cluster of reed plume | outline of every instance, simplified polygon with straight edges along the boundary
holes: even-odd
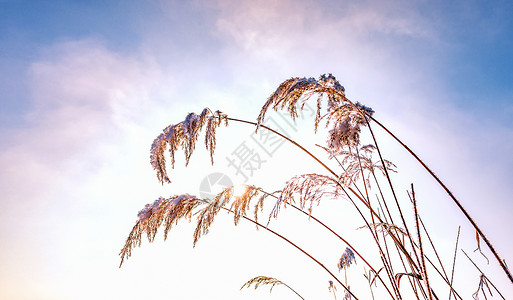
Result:
[[[392,299],[404,299],[405,287],[400,285],[402,278],[407,278],[409,290],[417,299],[439,299],[443,296],[429,283],[432,276],[444,282],[449,298],[462,299],[461,295],[453,287],[454,261],[449,274],[441,260],[418,212],[413,183],[407,194],[414,212],[414,225],[407,225],[389,172],[395,172],[395,164],[383,158],[373,131],[374,125],[382,129],[410,153],[443,188],[475,229],[478,240],[482,239],[513,284],[511,273],[490,242],[468,213],[450,191],[417,155],[384,126],[373,117],[374,111],[370,108],[346,98],[344,88],[330,73],[316,78],[292,78],[283,82],[268,99],[255,122],[232,118],[221,112],[204,109],[200,114],[190,113],[183,122],[168,126],[154,141],[151,148],[151,163],[162,183],[171,183],[166,168],[166,153],[168,149],[172,168],[175,162],[175,152],[180,149],[184,151],[187,166],[200,135],[204,130],[204,141],[213,163],[217,128],[235,122],[254,126],[255,130],[268,130],[291,143],[322,166],[326,172],[322,174],[303,174],[291,178],[280,191],[267,192],[262,188],[248,185],[242,194],[234,194],[234,187],[228,187],[211,199],[203,199],[187,194],[157,199],[139,212],[137,221],[120,253],[122,263],[130,256],[134,248],[141,245],[142,237],[145,233],[150,243],[154,241],[159,227],[164,227],[164,240],[168,235],[169,230],[181,219],[196,220],[196,228],[194,232],[194,246],[202,235],[207,234],[217,214],[222,210],[233,214],[235,226],[242,220],[250,222],[274,235],[304,254],[327,272],[333,278],[329,282],[329,288],[335,298],[337,287],[343,291],[345,299],[359,299],[362,292],[351,290],[346,275],[344,280],[340,279],[325,265],[291,240],[268,226],[271,218],[278,218],[281,208],[290,207],[308,216],[309,220],[321,225],[347,246],[337,265],[340,271],[345,270],[357,260],[363,261],[370,294],[374,300],[375,289],[380,289]],[[375,243],[380,263],[372,265],[359,249],[312,214],[312,207],[326,197],[349,200],[355,208]],[[315,132],[324,124],[328,131],[327,145],[319,147],[325,150],[327,159],[336,161],[339,169],[335,170],[298,143],[274,129],[263,125],[268,109],[286,110],[293,120],[308,100],[316,101]],[[276,285],[283,285],[302,298],[298,292],[278,279],[266,276],[258,276],[246,282],[242,287],[270,285],[272,289]],[[494,288],[498,295],[504,298],[487,277],[481,271],[479,286],[472,296],[476,299],[481,295],[492,294],[490,286]],[[361,134],[363,127],[369,131],[372,143],[362,145]],[[272,209],[262,220],[263,208],[265,203],[271,203]],[[381,187],[379,177],[384,177],[387,187]],[[383,189],[389,190],[390,197],[385,197]],[[426,252],[426,247],[430,247],[431,258]],[[370,195],[375,190],[375,199]]]

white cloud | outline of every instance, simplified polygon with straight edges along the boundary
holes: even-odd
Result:
[[[254,2],[228,1],[218,1],[219,16],[216,22],[220,34],[232,40],[249,54],[259,55],[265,53],[283,60],[290,55],[294,58],[294,52],[319,51],[321,56],[331,49],[343,53],[354,47],[361,48],[363,44],[371,44],[376,46],[381,40],[406,37],[434,41],[435,37],[434,29],[429,21],[412,5],[396,2],[386,4],[374,1],[326,3],[318,2],[272,1],[263,0]],[[386,51],[391,49],[382,49]]]
[[[88,274],[85,283],[94,283],[116,296],[111,286],[98,282],[111,276],[119,280],[112,285],[133,295],[146,292],[137,286],[138,280],[147,280],[147,272],[170,272],[163,266],[174,267],[170,256],[176,255],[188,265],[200,261],[200,271],[182,269],[167,275],[183,286],[176,293],[185,293],[201,280],[214,289],[217,281],[209,277],[227,264],[219,261],[210,264],[212,252],[226,254],[226,248],[233,244],[233,232],[208,239],[192,252],[188,233],[179,232],[173,245],[144,245],[121,273],[115,273],[111,267],[118,263],[116,253],[140,208],[162,194],[149,167],[147,151],[154,136],[169,123],[181,121],[188,111],[201,111],[204,105],[252,118],[256,117],[261,104],[278,83],[292,76],[317,76],[321,73],[333,72],[345,85],[350,97],[376,108],[377,114],[394,127],[406,141],[423,153],[436,153],[428,157],[445,176],[471,177],[481,167],[465,168],[465,164],[484,157],[489,149],[484,144],[496,142],[511,132],[489,136],[486,132],[495,125],[485,128],[449,104],[443,105],[448,100],[434,93],[443,93],[428,62],[433,58],[424,53],[415,59],[405,58],[396,53],[404,39],[437,43],[436,32],[415,8],[399,2],[385,5],[370,2],[320,7],[315,3],[284,1],[220,1],[205,8],[197,7],[213,21],[211,34],[218,38],[215,43],[197,41],[202,47],[192,49],[182,47],[181,40],[175,38],[168,28],[152,28],[143,50],[126,53],[112,51],[95,40],[69,41],[48,48],[43,58],[33,64],[30,83],[33,105],[27,117],[29,125],[11,133],[11,146],[0,154],[0,164],[4,168],[1,189],[8,192],[3,201],[6,208],[0,212],[2,223],[22,228],[17,234],[3,230],[1,235],[12,240],[1,259],[24,258],[28,263],[10,266],[17,271],[10,274],[0,273],[1,278],[10,276],[10,283],[18,284],[28,277],[22,268],[33,263],[39,270],[32,275],[34,279],[46,278],[41,288],[65,281],[70,284],[64,292],[70,294],[83,287],[68,275]],[[229,249],[241,251],[240,262],[250,251],[262,251],[251,235],[242,243]],[[74,270],[68,264],[84,257],[96,259],[97,263]],[[255,270],[267,259],[267,252],[249,262]],[[192,178],[183,176],[177,189],[194,186]],[[186,35],[193,40],[199,28],[187,28]],[[502,166],[494,165],[488,169],[491,175],[503,171]],[[236,277],[226,278],[230,287],[239,283]],[[470,132],[479,139],[469,141],[464,135]],[[28,249],[40,248],[39,258]],[[20,218],[11,211],[23,212],[26,217]],[[459,172],[449,173],[455,166],[463,168]],[[476,191],[473,186],[463,193],[470,194]],[[447,151],[453,156],[436,158]],[[166,286],[168,277],[157,278]],[[503,198],[506,190],[493,194]],[[271,258],[265,267],[275,267]],[[294,269],[298,259],[287,264]],[[478,197],[486,197],[486,192],[480,191]],[[229,253],[234,261],[238,253]],[[219,53],[215,58],[204,54]],[[265,238],[259,241],[268,245],[269,241]],[[235,143],[234,135],[226,135]],[[198,17],[182,15],[184,19]],[[245,274],[247,270],[233,270]],[[171,17],[181,15],[175,11]]]
[[[42,286],[31,291],[42,297],[53,292],[48,288],[58,280],[71,280],[63,277],[73,256],[99,251],[83,245],[86,239],[93,239],[95,222],[105,225],[105,213],[127,196],[123,194],[119,181],[126,178],[120,166],[130,163],[133,154],[145,157],[151,138],[143,143],[138,143],[137,138],[148,139],[147,135],[140,127],[142,123],[149,124],[153,122],[151,116],[160,116],[149,112],[160,109],[155,100],[172,91],[173,87],[169,76],[164,76],[161,71],[149,58],[117,53],[105,48],[100,41],[93,40],[80,40],[61,43],[46,49],[45,55],[38,61],[33,63],[30,73],[31,106],[26,116],[26,125],[11,131],[4,137],[8,142],[0,154],[0,164],[3,170],[0,185],[3,194],[0,215],[2,244],[10,247],[3,247],[1,259],[12,267],[1,271],[4,292],[20,289],[18,285],[28,280],[40,282]],[[91,223],[91,231],[82,229],[86,223]],[[102,260],[105,253],[98,253],[97,259]],[[119,191],[111,190],[108,186],[117,186]],[[116,165],[118,174],[109,169]],[[111,178],[104,178],[104,174],[110,174]],[[120,199],[115,199],[114,194],[119,194]],[[76,233],[82,231],[82,239]],[[99,241],[106,237],[100,234]]]

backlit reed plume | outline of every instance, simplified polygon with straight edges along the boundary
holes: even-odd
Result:
[[[236,195],[234,187],[227,187],[212,199],[203,199],[187,194],[157,199],[139,212],[137,221],[120,252],[121,264],[130,256],[134,248],[141,245],[142,235],[146,234],[149,242],[154,242],[159,227],[164,227],[164,239],[167,239],[169,230],[181,219],[190,220],[196,217],[196,226],[193,236],[193,247],[197,244],[200,237],[208,233],[216,217],[222,210],[233,215],[234,224],[238,225],[241,220],[247,221],[279,238],[303,253],[331,276],[330,289],[336,299],[336,285],[344,288],[344,299],[358,299],[349,287],[346,269],[356,261],[355,255],[371,270],[364,275],[368,282],[372,299],[378,282],[391,299],[404,299],[400,285],[401,278],[406,277],[416,298],[435,299],[436,295],[428,281],[428,271],[432,272],[447,284],[450,295],[462,299],[453,287],[452,280],[447,276],[436,249],[416,209],[417,201],[413,201],[419,246],[414,242],[403,214],[403,210],[389,174],[395,171],[395,164],[383,158],[372,128],[376,124],[402,146],[428,171],[450,196],[477,231],[477,235],[483,239],[513,283],[513,278],[507,267],[477,225],[448,189],[420,159],[409,148],[384,126],[373,118],[374,111],[370,108],[346,98],[344,88],[332,74],[325,74],[317,78],[292,78],[283,82],[264,104],[255,122],[231,118],[219,111],[212,112],[208,107],[199,114],[191,113],[182,122],[166,127],[152,144],[150,160],[160,182],[170,183],[166,168],[165,152],[168,148],[172,167],[174,167],[176,150],[184,150],[186,165],[188,165],[200,134],[204,132],[206,149],[209,151],[212,165],[216,141],[216,131],[223,123],[226,127],[229,121],[254,126],[256,130],[267,130],[289,142],[324,168],[326,174],[303,174],[289,179],[280,191],[270,193],[251,185],[245,185],[242,193]],[[269,219],[278,217],[281,208],[289,205],[318,224],[345,243],[346,248],[337,264],[339,271],[344,270],[345,278],[344,282],[319,260],[297,244],[269,226]],[[327,151],[329,159],[335,159],[339,169],[333,169],[297,142],[276,130],[263,125],[268,109],[286,110],[294,120],[299,116],[298,111],[304,109],[305,104],[311,97],[316,97],[315,133],[323,121],[328,132],[327,147],[319,146]],[[375,243],[376,261],[368,260],[344,238],[312,215],[313,205],[319,205],[325,198],[348,199],[364,223]],[[285,285],[302,298],[299,294],[282,282],[272,277],[258,276],[245,283],[242,287],[270,285]],[[435,266],[420,243],[422,234],[427,236],[431,250],[438,259],[440,266]],[[496,287],[482,274],[478,290],[474,294],[475,299],[481,292],[486,298],[485,287],[491,295],[489,286]],[[266,200],[272,200],[267,226],[259,223],[259,214],[263,213]],[[361,146],[361,129],[366,126],[372,138],[372,144]],[[378,188],[377,203],[371,202],[371,178]],[[395,218],[402,220],[401,227],[394,223],[390,205],[396,205]],[[391,200],[380,184],[383,180],[388,184]],[[372,159],[375,152],[380,159]],[[247,214],[253,208],[252,217]],[[427,269],[425,261],[430,263]],[[423,227],[421,232],[419,222]]]
[[[253,186],[245,186],[245,191],[240,195],[234,195],[233,191],[234,187],[228,187],[221,192],[201,210],[199,211],[197,219],[197,225],[194,234],[194,246],[201,236],[207,234],[215,216],[223,209],[234,214],[234,224],[237,225],[242,217],[246,216],[246,212],[250,205],[251,200],[259,194],[259,189]],[[225,207],[233,198],[233,201],[229,209]],[[255,216],[259,207],[255,206]]]
[[[149,242],[153,242],[159,226],[164,226],[164,239],[166,239],[169,231],[173,225],[177,223],[179,219],[184,218],[191,220],[193,210],[204,202],[194,196],[187,194],[177,196],[176,195],[166,199],[161,197],[156,200],[151,204],[147,204],[138,214],[138,219],[127,239],[124,246],[120,252],[121,260],[120,266],[123,264],[124,260],[131,256],[133,248],[141,245],[141,239],[144,232],[147,236]]]
[[[348,247],[346,247],[346,248],[338,262],[337,266],[339,270],[339,271],[343,269],[347,269],[352,263],[356,261],[355,258],[355,256],[352,250]]]
[[[169,147],[169,151],[171,160],[171,167],[174,168],[175,158],[175,152],[180,148],[184,150],[186,163],[187,165],[194,150],[196,142],[200,133],[204,126],[206,127],[205,136],[205,144],[206,148],[210,153],[212,165],[214,152],[216,145],[216,140],[215,136],[216,130],[221,124],[228,125],[228,120],[226,115],[219,111],[213,112],[209,109],[205,108],[200,115],[194,113],[190,113],[185,120],[177,124],[171,125],[165,128],[161,134],[155,139],[151,147],[150,154],[150,160],[153,167],[157,172],[157,177],[161,183],[165,182],[170,183],[166,168],[165,150]]]
[[[282,206],[286,206],[288,202],[295,203],[296,195],[299,200],[300,209],[305,209],[306,206],[309,214],[311,214],[314,204],[319,204],[322,198],[326,198],[328,196],[331,198],[338,198],[343,194],[336,179],[323,175],[313,173],[311,174],[306,174],[294,177],[288,181],[286,183],[280,194],[273,210],[272,216],[276,218]]]
[[[160,197],[151,204],[146,204],[144,208],[138,213],[138,220],[129,235],[120,253],[121,259],[120,267],[126,259],[131,256],[133,248],[141,245],[142,234],[146,234],[149,242],[153,242],[160,226],[164,226],[164,238],[166,241],[169,231],[173,225],[183,218],[191,221],[194,214],[196,217],[196,228],[193,235],[193,246],[195,246],[200,237],[208,233],[209,229],[213,222],[216,215],[222,210],[233,213],[235,226],[239,223],[240,218],[245,216],[250,205],[251,200],[260,194],[260,198],[254,208],[254,212],[255,220],[258,216],[258,210],[263,204],[263,200],[268,195],[260,193],[260,188],[252,186],[245,186],[244,192],[240,195],[233,195],[233,187],[226,188],[218,194],[212,200],[206,199],[199,199],[195,196],[187,194],[165,198]],[[232,201],[231,208],[226,207],[231,200]]]
[[[311,78],[292,78],[283,82],[273,94],[268,99],[262,108],[257,120],[258,126],[264,121],[267,110],[271,107],[275,110],[281,110],[286,109],[293,120],[298,116],[297,112],[298,108],[303,109],[306,101],[310,99],[313,95],[317,95],[316,112],[315,124],[314,125],[316,132],[322,119],[326,118],[326,127],[331,126],[329,133],[328,144],[329,148],[339,150],[346,146],[354,146],[359,144],[360,127],[366,125],[366,114],[370,116],[375,112],[372,109],[359,103],[353,103],[345,97],[345,89],[336,79],[332,74],[325,74],[320,76],[318,80]],[[328,103],[326,115],[322,113],[322,98],[326,98]]]
[[[288,285],[281,281],[275,278],[266,276],[258,276],[251,279],[244,284],[241,288],[241,290],[244,288],[248,288],[252,286],[253,284],[255,290],[260,287],[263,286],[267,285],[271,285],[270,290],[271,293],[273,289],[273,288],[278,285],[282,285],[286,287],[296,294],[299,298],[304,299],[300,294]]]

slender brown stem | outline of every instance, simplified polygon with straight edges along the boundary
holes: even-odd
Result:
[[[432,300],[433,298],[429,282],[425,260],[425,256],[423,248],[420,228],[419,223],[419,218],[417,206],[413,184],[411,184],[411,195],[413,204],[415,221],[417,233],[417,235],[419,243],[420,255],[422,264],[422,268],[421,271],[423,274],[423,279],[426,285],[429,299]]]
[[[326,169],[333,175],[338,179],[338,175],[314,155],[302,146],[293,140],[273,129],[264,125],[259,125],[259,126],[276,134],[290,142],[302,150],[310,156],[320,164]],[[254,122],[239,119],[228,117],[227,118],[228,120],[233,121],[240,122],[257,126],[258,124]]]
[[[323,264],[307,252],[284,236],[261,224],[252,219],[245,216],[241,217],[252,223],[262,228],[263,228],[273,234],[282,239],[300,251],[315,262],[327,272],[353,297],[357,300],[358,299],[340,280]],[[220,207],[223,209],[231,213],[235,213],[233,211],[225,207]]]
[[[381,277],[372,266],[348,241],[334,231],[320,220],[315,217],[310,213],[305,212],[305,211],[291,203],[287,201],[287,204],[302,213],[309,217],[311,219],[315,221],[333,234],[346,244],[347,244],[358,257],[361,258],[364,263],[375,273],[377,278],[381,281],[383,285],[388,292],[390,296],[394,299],[394,297],[389,289]],[[277,196],[267,192],[260,190],[263,193],[278,199],[278,197]]]
[[[304,300],[305,300],[300,294],[291,287],[285,283],[281,282],[281,284],[285,286],[292,291],[299,297]]]
[[[329,172],[338,179],[338,175],[325,164],[321,161],[318,158],[303,147],[293,140],[278,132],[264,125],[259,125],[262,127],[276,134],[290,142],[302,150],[310,156],[325,168]],[[407,251],[392,231],[389,230],[389,235],[394,241],[398,246],[402,253],[403,253],[414,270],[418,271],[419,268],[412,259]],[[346,188],[361,201],[377,219],[381,222],[381,218],[379,216],[357,192],[350,187]],[[227,119],[233,121],[249,124],[256,126],[258,126],[258,124],[254,122],[238,119],[228,117]],[[349,198],[349,195],[344,187],[337,181],[337,183],[339,186],[346,194]],[[388,176],[388,173],[385,167],[385,171]],[[394,278],[391,274],[389,278]],[[381,250],[378,242],[378,248]],[[398,294],[399,299],[401,294]],[[382,163],[384,163],[382,158]],[[395,285],[394,288],[395,291]]]
[[[390,279],[396,295],[398,299],[402,299],[399,289],[395,282],[393,274],[391,270],[391,265],[385,256],[382,248],[375,233],[372,229],[370,225],[360,209],[345,189],[341,186],[342,190],[346,195],[349,200],[353,205],[365,223],[370,232],[376,244],[382,261],[384,265],[386,271]],[[394,239],[395,236],[393,234],[389,229],[388,231],[389,235]],[[366,205],[372,212],[374,210],[367,205]],[[382,222],[378,215],[376,214],[377,218]],[[393,241],[397,243],[397,239]]]
[[[365,259],[349,242],[326,225],[323,222],[316,218],[311,214],[309,214],[291,203],[287,203],[291,206],[297,210],[308,216],[333,234],[346,244],[361,260],[375,273],[377,277],[382,283],[385,288],[393,299],[394,299],[394,297],[389,289],[381,277],[371,265]]]
[[[395,140],[413,156],[424,168],[438,183],[446,192],[476,230],[485,242],[490,250],[491,251],[511,282],[513,283],[513,276],[491,243],[488,239],[484,234],[480,228],[462,205],[456,198],[448,188],[434,173],[412,150],[383,125],[371,116],[367,115],[368,119],[369,118],[377,124],[391,136]]]
[[[506,300],[505,299],[504,297],[496,287],[488,278],[481,270],[476,264],[468,255],[462,248],[461,250],[465,255],[472,263],[476,268],[486,279],[493,287],[498,293],[502,298],[502,299]]]
[[[442,272],[440,272],[440,271],[428,257],[429,256],[425,256],[426,259],[437,272],[441,277],[448,285],[450,289],[450,292],[454,293],[454,295],[461,299],[461,296],[453,289],[452,284],[449,280],[444,267],[439,256],[435,246],[431,238],[429,233],[426,228],[421,216],[419,214],[419,221],[428,239],[440,266],[442,270]]]
[[[461,225],[460,227],[459,225],[458,230],[456,242],[454,254],[452,267],[451,276],[450,282],[451,290],[454,294],[454,290],[452,289],[454,274],[456,260],[457,254],[458,245],[460,234]],[[449,297],[448,299],[450,300],[451,298],[452,293],[450,291]]]
[[[412,238],[405,220],[399,203],[390,177],[388,171],[386,167],[384,167],[383,170],[388,183],[389,183],[390,188],[401,218],[403,225],[411,244],[413,245]],[[365,119],[373,140],[380,159],[383,166],[386,166],[375,136],[369,122],[369,121],[365,114]],[[413,261],[411,258],[409,260],[413,267],[419,271],[420,269]],[[417,259],[417,263],[419,260],[416,252],[413,247],[414,254]],[[410,257],[407,253],[406,257],[408,258]]]
[[[325,168],[329,172],[338,179],[338,175],[325,164],[321,161],[314,155],[303,147],[293,140],[280,133],[275,130],[264,125],[260,125],[260,127],[264,128],[276,134],[290,142],[299,148],[310,156]],[[390,232],[390,235],[394,241],[394,242],[399,244],[399,247],[405,256],[408,260],[414,267],[414,269],[418,270],[418,268],[409,255],[407,251],[394,234]],[[357,192],[350,187],[347,187],[351,193],[357,197],[370,211],[373,215],[377,217],[381,223],[381,219],[378,215]],[[254,122],[228,117],[226,118],[229,120],[249,124],[257,126],[258,124]],[[345,193],[345,188],[338,182],[337,183]]]

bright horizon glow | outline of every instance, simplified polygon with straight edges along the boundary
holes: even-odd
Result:
[[[281,144],[272,155],[259,150],[252,126],[232,122],[228,128],[220,127],[214,167],[200,140],[187,169],[181,152],[177,153],[176,169],[170,171],[171,185],[160,185],[149,163],[149,149],[154,138],[168,125],[183,121],[189,112],[200,113],[204,107],[225,112],[231,117],[254,121],[267,98],[285,79],[333,73],[345,88],[347,97],[375,109],[377,119],[393,131],[424,160],[458,197],[509,265],[513,263],[513,202],[509,200],[513,191],[513,86],[513,5],[507,1],[477,2],[329,1],[169,1],[163,0],[147,3],[126,1],[81,3],[66,0],[52,2],[0,0],[0,96],[0,189],[2,193],[0,216],[0,297],[4,299],[169,299],[297,299],[288,291],[277,286],[270,295],[267,288],[238,290],[246,280],[258,275],[271,275],[300,290],[308,298],[331,298],[328,288],[329,277],[302,255],[274,237],[243,222],[236,229],[229,215],[219,214],[210,232],[192,249],[193,224],[179,223],[165,242],[160,235],[153,244],[145,242],[119,270],[119,252],[141,209],[159,197],[207,192],[200,184],[209,174],[224,173],[234,185],[249,184],[275,191],[294,175],[323,171],[319,166],[288,143]],[[413,181],[419,198],[419,207],[441,248],[453,249],[458,224],[462,226],[461,246],[486,272],[507,298],[513,298],[513,287],[482,244],[490,265],[476,252],[475,233],[437,185],[406,154],[381,132],[377,134],[386,157],[398,165],[399,173],[394,178],[402,196]],[[272,224],[324,259],[334,269],[345,247],[290,210]],[[322,153],[314,144],[326,141],[325,131],[314,137],[311,114],[293,125],[276,113],[270,116],[273,122],[310,150]],[[348,236],[356,237],[361,231],[337,226],[355,218],[346,202],[324,201],[313,211]],[[260,167],[245,176],[228,164],[238,148],[246,146],[261,155]],[[476,290],[479,275],[460,252],[456,271]],[[219,189],[228,181],[216,182]],[[442,259],[452,261],[452,254]]]

